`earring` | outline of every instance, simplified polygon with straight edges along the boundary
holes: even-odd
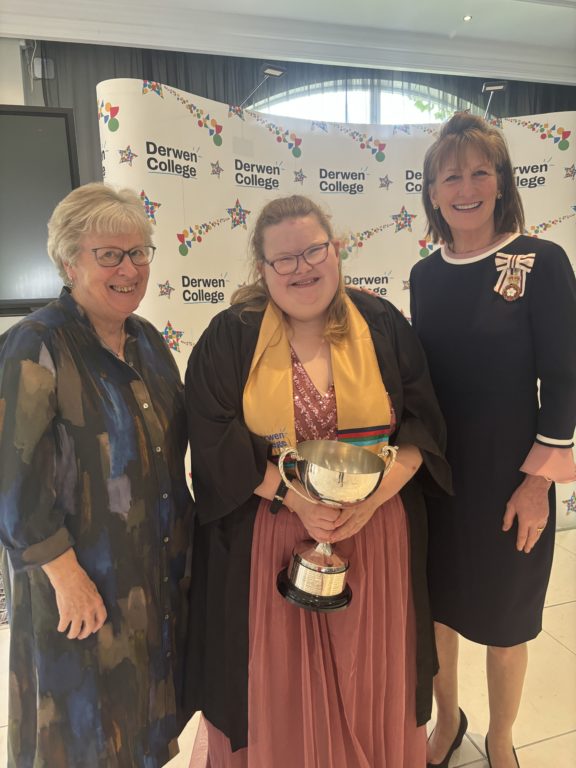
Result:
[[[499,200],[501,200],[503,196],[501,192],[499,191],[498,190],[496,197]]]
[[[434,211],[438,211],[440,207],[438,206],[440,205],[434,204],[433,203],[433,207]]]

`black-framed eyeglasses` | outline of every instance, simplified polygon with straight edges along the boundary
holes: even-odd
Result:
[[[134,266],[142,266],[150,264],[154,256],[156,247],[152,245],[140,245],[127,250],[116,247],[104,246],[91,249],[99,265],[103,267],[114,267],[119,265],[127,254]]]
[[[272,261],[264,260],[267,265],[271,267],[280,275],[287,275],[295,273],[298,268],[300,257],[310,266],[315,266],[324,262],[327,259],[330,240],[323,243],[312,245],[301,253],[278,258]]]

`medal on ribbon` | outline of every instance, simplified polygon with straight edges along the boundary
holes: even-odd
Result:
[[[515,301],[524,295],[526,280],[527,276],[532,269],[535,257],[535,253],[522,255],[518,254],[507,254],[499,252],[495,256],[496,268],[499,273],[499,277],[494,289],[498,293],[508,302]]]

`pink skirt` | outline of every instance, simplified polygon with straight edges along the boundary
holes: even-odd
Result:
[[[285,601],[276,589],[276,575],[288,564],[293,548],[309,537],[298,517],[284,508],[275,516],[268,512],[269,502],[261,501],[255,524],[251,563],[248,716],[248,747],[232,753],[228,737],[202,718],[189,768],[423,768],[426,763],[426,727],[417,727],[415,713],[416,657],[415,621],[410,586],[408,533],[405,511],[398,495],[380,507],[365,527],[354,537],[336,545],[339,553],[351,560],[347,578],[354,597],[347,609],[330,615],[305,611]]]

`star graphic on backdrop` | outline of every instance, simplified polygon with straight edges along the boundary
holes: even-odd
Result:
[[[180,350],[180,341],[185,332],[178,330],[174,329],[170,321],[167,321],[166,328],[161,332],[164,338],[170,349],[179,352]]]
[[[564,178],[569,178],[575,181],[576,177],[576,164],[572,164],[572,166],[564,168],[565,172],[565,174]]]
[[[140,196],[144,206],[147,215],[150,220],[155,224],[157,223],[155,217],[156,212],[161,205],[161,203],[151,201],[147,196],[144,190],[142,190]]]
[[[220,165],[218,160],[214,163],[210,162],[211,168],[211,175],[217,175],[219,180],[220,179],[220,175],[223,171],[224,170]]]
[[[408,135],[410,135],[410,126],[405,124],[401,125],[395,125],[393,129],[393,133],[394,135],[398,133],[404,133]]]
[[[405,229],[410,232],[412,232],[411,226],[413,220],[418,216],[413,214],[408,213],[405,207],[406,206],[402,206],[400,213],[395,215],[391,216],[395,224],[395,233]]]
[[[571,497],[567,499],[562,501],[562,503],[566,504],[567,508],[567,514],[571,512],[576,514],[576,491],[572,493]]]
[[[246,230],[246,220],[251,211],[242,208],[239,199],[237,199],[234,208],[228,208],[227,211],[231,219],[232,227],[231,225],[232,230],[238,226],[243,226]]]
[[[132,163],[134,159],[139,156],[131,150],[130,144],[125,148],[127,149],[122,149],[118,150],[120,157],[120,164],[125,163],[129,163],[130,167],[132,167]]]
[[[403,286],[403,290],[409,290],[410,288],[410,281],[409,279],[407,280],[402,280]]]
[[[169,279],[164,283],[158,283],[159,291],[159,297],[166,296],[170,299],[171,297],[171,292],[176,291],[170,284]]]
[[[229,105],[229,110],[228,115],[230,118],[233,114],[234,115],[238,117],[242,120],[244,120],[244,111],[242,107],[240,106],[233,105]]]
[[[313,121],[311,127],[311,129],[317,128],[327,133],[328,131],[328,125],[326,122],[322,121]]]
[[[380,182],[380,188],[385,188],[387,191],[393,182],[390,180],[388,175],[384,176],[386,177],[381,177],[379,178]]]
[[[147,80],[143,80],[142,92],[144,95],[151,92],[156,94],[163,98],[162,84],[158,82],[154,81]]]
[[[303,184],[304,180],[307,178],[303,171],[303,169],[298,170],[300,171],[294,171],[294,182],[297,183]]]

